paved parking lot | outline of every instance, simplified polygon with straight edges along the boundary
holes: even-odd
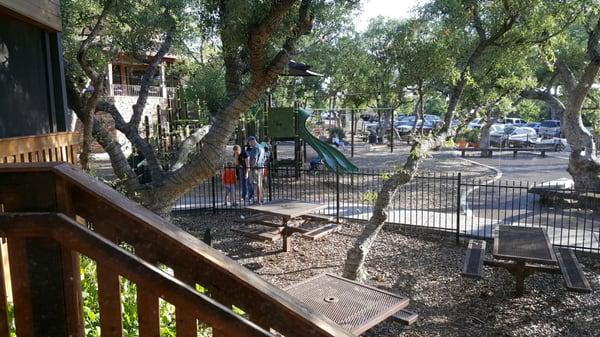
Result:
[[[493,158],[468,157],[470,160],[500,169],[503,174],[501,180],[508,180],[538,182],[538,183],[553,180],[560,178],[571,178],[567,170],[569,154],[565,152],[555,153],[550,153],[544,158],[538,154],[524,152],[518,153],[517,158],[513,158],[512,152],[494,154]]]

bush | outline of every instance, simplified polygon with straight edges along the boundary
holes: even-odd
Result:
[[[462,140],[473,143],[479,142],[479,130],[477,129],[470,129],[472,130],[467,130],[465,131],[457,137],[457,140]]]

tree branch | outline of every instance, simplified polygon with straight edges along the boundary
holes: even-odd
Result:
[[[98,17],[94,26],[87,37],[80,45],[80,47],[77,53],[77,60],[85,74],[92,82],[95,86],[100,80],[99,75],[93,68],[89,63],[87,59],[87,52],[94,42],[95,39],[97,38],[101,31],[103,22],[108,15],[115,0],[109,0],[105,2],[105,3],[101,12],[100,16]]]
[[[158,65],[163,61],[163,57],[167,54],[173,41],[173,35],[175,32],[176,26],[176,22],[169,13],[168,8],[163,14],[170,22],[170,26],[167,31],[164,39],[156,53],[151,59],[141,78],[140,89],[137,101],[133,106],[133,113],[129,123],[133,127],[137,129],[140,123],[144,108],[146,104],[150,86],[150,82],[156,73]]]
[[[556,67],[558,71],[558,74],[565,83],[566,87],[567,87],[567,91],[569,94],[573,92],[577,86],[577,81],[574,74],[573,73],[569,66],[565,63],[559,60],[555,64]]]
[[[115,123],[115,128],[119,131],[123,133],[126,137],[140,152],[144,156],[152,178],[152,181],[157,182],[159,181],[162,175],[162,167],[156,153],[148,141],[140,136],[138,129],[133,127],[130,123],[126,123],[121,114],[113,103],[111,103],[104,101],[99,101],[95,107],[96,111],[102,111],[110,114]]]

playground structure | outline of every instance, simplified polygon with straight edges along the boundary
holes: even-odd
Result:
[[[306,145],[310,145],[318,154],[327,168],[338,173],[344,173],[355,172],[359,169],[351,163],[341,152],[326,142],[314,136],[308,128],[307,124],[312,115],[312,111],[303,108],[281,107],[279,108],[272,108],[267,111],[266,118],[264,122],[264,138],[270,139],[272,146],[273,165],[276,167],[289,166],[294,167],[298,173],[306,160]],[[284,141],[294,141],[294,159],[290,160],[280,160],[278,157],[278,143]]]

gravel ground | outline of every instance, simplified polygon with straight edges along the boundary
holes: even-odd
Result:
[[[580,254],[579,259],[594,290],[592,294],[579,294],[565,291],[560,275],[535,274],[526,280],[527,294],[523,297],[515,299],[512,295],[514,284],[512,276],[502,269],[485,267],[484,278],[480,280],[461,278],[460,273],[466,244],[455,245],[453,236],[445,233],[388,225],[380,234],[370,254],[367,265],[370,278],[368,283],[379,288],[409,297],[411,301],[409,308],[419,313],[420,319],[408,328],[391,319],[384,321],[367,332],[362,336],[600,336],[600,257]],[[231,227],[240,226],[233,221],[246,212],[229,212],[214,216],[202,214],[176,216],[173,221],[200,239],[206,228],[211,227],[215,247],[270,282],[280,287],[285,287],[315,275],[326,272],[340,275],[347,251],[361,230],[362,224],[352,223],[343,225],[339,231],[317,241],[309,241],[294,235],[293,240],[293,251],[287,253],[281,252],[281,241],[270,243],[256,242],[245,238],[231,231]]]

